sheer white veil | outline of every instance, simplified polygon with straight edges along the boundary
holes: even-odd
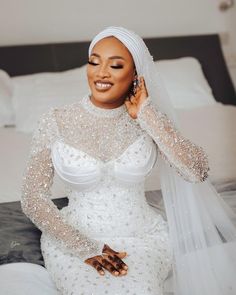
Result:
[[[232,209],[228,206],[217,192],[208,179],[201,183],[193,184],[186,181],[182,178],[159,157],[158,163],[161,176],[161,188],[168,222],[170,238],[173,247],[174,259],[173,267],[174,283],[174,295],[236,295],[236,216]],[[177,115],[171,103],[170,99],[147,47],[141,37],[131,31],[121,27],[108,27],[95,36],[90,45],[89,50],[89,56],[93,47],[101,39],[109,36],[113,36],[120,40],[128,49],[132,55],[135,63],[137,74],[144,77],[148,93],[156,107],[170,118],[174,123],[177,129],[179,126]]]

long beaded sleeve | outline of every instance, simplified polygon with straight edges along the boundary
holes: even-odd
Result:
[[[72,253],[84,260],[95,255],[101,255],[104,244],[102,242],[92,239],[90,239],[78,230],[74,228],[65,221],[62,214],[50,198],[51,194],[51,187],[53,182],[54,170],[51,158],[51,144],[58,134],[54,111],[51,109],[48,113],[44,114],[39,122],[38,127],[35,131],[32,138],[30,155],[27,166],[24,173],[22,188],[21,206],[23,211],[40,230],[50,235],[54,238],[64,247]]]
[[[208,176],[209,166],[207,156],[202,148],[202,147],[196,145],[189,140],[183,137],[179,131],[174,126],[171,120],[164,113],[160,112],[152,102],[149,96],[142,104],[137,115],[137,120],[142,128],[154,139],[159,149],[159,153],[161,156],[170,166],[174,168],[177,173],[187,181],[195,183],[204,181]]]

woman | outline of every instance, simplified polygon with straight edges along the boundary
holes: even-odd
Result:
[[[166,99],[166,94],[152,75],[154,66],[149,52],[141,38],[132,32],[120,27],[110,27],[99,33],[90,44],[87,73],[91,94],[86,96],[80,101],[62,108],[53,109],[43,116],[33,137],[32,150],[23,185],[22,209],[42,231],[41,246],[46,266],[61,294],[159,294],[163,293],[163,283],[173,265],[174,235],[169,239],[167,222],[147,204],[144,193],[144,180],[155,164],[158,152],[167,165],[165,169],[161,166],[162,171],[168,170],[169,178],[162,178],[162,186],[164,197],[168,195],[171,186],[165,186],[171,178],[171,173],[175,173],[174,180],[191,186],[190,182],[203,182],[206,178],[209,170],[207,158],[203,150],[183,137],[167,116],[154,105],[152,98],[156,99],[164,111],[167,105],[169,114],[171,110]],[[68,207],[59,211],[49,198],[54,171],[65,181],[70,190]],[[166,200],[167,212],[173,230],[171,215],[170,206]],[[186,239],[181,236],[179,241],[183,244]],[[177,287],[183,290],[180,279],[180,283]],[[176,264],[178,257],[174,251]]]

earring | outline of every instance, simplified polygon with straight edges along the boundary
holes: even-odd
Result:
[[[128,95],[129,99],[131,96],[135,96],[136,92],[136,89],[138,85],[138,78],[137,77],[133,80],[133,84],[132,82],[131,87]]]
[[[138,78],[136,77],[134,81],[133,79],[133,88],[135,89],[138,85]]]
[[[133,90],[132,88],[134,95],[135,95],[137,91],[138,81],[139,83],[137,76],[133,81]]]
[[[136,78],[133,82],[133,88],[136,88],[138,84],[138,79]]]

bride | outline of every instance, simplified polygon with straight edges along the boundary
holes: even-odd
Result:
[[[230,275],[233,263],[223,255],[227,255],[224,245],[231,244],[220,242],[216,228],[217,218],[209,208],[214,207],[220,208],[222,226],[217,228],[228,241],[233,241],[225,233],[236,233],[227,214],[222,215],[223,207],[231,213],[228,208],[219,205],[221,201],[207,179],[209,169],[207,157],[202,148],[183,137],[176,127],[177,120],[150,54],[142,39],[134,33],[121,27],[110,27],[97,34],[90,44],[87,71],[87,77],[91,92],[76,103],[51,110],[43,115],[33,136],[31,152],[23,183],[22,208],[25,213],[42,232],[41,247],[46,267],[56,285],[59,294],[95,294],[99,295],[110,294],[122,295],[126,294],[159,295],[163,294],[163,284],[169,272],[173,267],[175,279],[175,294],[216,294],[234,294],[235,290]],[[144,191],[144,179],[151,171],[157,160],[160,167],[162,190],[166,208],[168,223],[146,202]],[[70,189],[68,206],[59,211],[50,199],[50,189],[55,171]],[[216,255],[223,254],[219,265],[213,264],[215,250],[207,252],[209,246],[217,245]],[[217,276],[220,266],[225,267],[222,281]],[[195,278],[199,275],[202,282]],[[201,203],[205,199],[206,204]]]

